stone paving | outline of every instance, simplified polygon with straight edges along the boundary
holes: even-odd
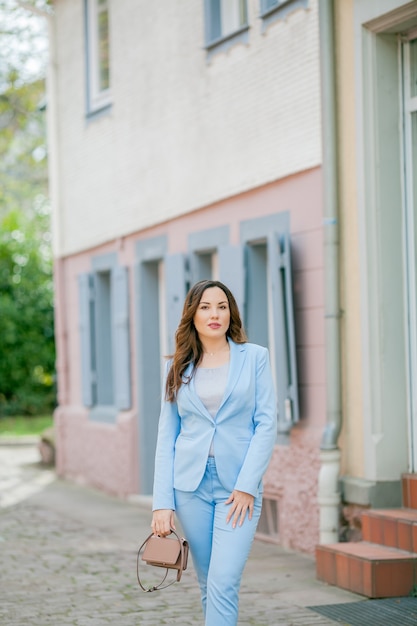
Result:
[[[58,479],[52,470],[41,467],[35,447],[0,446],[0,626],[116,626],[203,625],[198,590],[192,565],[185,572],[181,581],[162,591],[146,594],[139,589],[136,579],[136,549],[149,532],[150,508],[108,496],[98,491]],[[316,581],[313,558],[282,550],[279,546],[256,541],[242,579],[239,626],[323,626],[337,623],[309,610],[306,606],[356,601],[364,598]],[[145,582],[152,582],[149,574],[145,573]]]

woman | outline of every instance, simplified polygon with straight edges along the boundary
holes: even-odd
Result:
[[[155,464],[152,529],[155,534],[166,536],[175,525],[174,510],[177,515],[189,544],[200,587],[206,626],[236,626],[238,614],[238,598],[241,576],[248,557],[261,511],[262,495],[262,477],[268,465],[273,450],[276,434],[276,403],[267,349],[247,342],[236,302],[230,290],[219,281],[203,280],[194,285],[186,296],[181,320],[177,329],[175,353],[167,366],[165,380],[165,393],[160,416]]]

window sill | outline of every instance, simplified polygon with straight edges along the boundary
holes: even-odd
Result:
[[[210,59],[211,57],[219,52],[223,52],[227,50],[237,43],[242,43],[247,44],[249,41],[248,32],[249,34],[249,25],[245,25],[238,30],[216,39],[208,43],[205,47],[207,54],[207,58]]]
[[[266,11],[261,11],[260,18],[264,19],[274,14],[281,9],[286,5],[290,4],[293,0],[281,0],[281,2],[270,8],[265,10]]]
[[[308,0],[283,0],[277,5],[261,13],[259,17],[262,19],[262,32],[264,32],[270,24],[277,21],[282,20],[290,13],[300,8],[306,9],[308,5]]]
[[[89,418],[91,421],[110,424],[115,424],[118,413],[118,409],[114,406],[102,405],[97,405],[91,409],[89,414]]]
[[[106,115],[109,114],[112,108],[112,103],[108,103],[96,107],[92,107],[87,110],[86,117],[88,121],[97,119]]]

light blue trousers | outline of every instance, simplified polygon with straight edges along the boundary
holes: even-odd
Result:
[[[204,476],[197,490],[193,492],[175,490],[176,512],[189,545],[201,592],[202,605],[205,618],[205,626],[236,626],[238,618],[238,609],[239,591],[242,573],[250,551],[261,512],[262,494],[255,499],[253,516],[250,522],[247,516],[242,526],[232,527],[232,520],[226,525],[226,518],[230,505],[224,505],[230,494],[219,482],[214,459],[209,457]]]

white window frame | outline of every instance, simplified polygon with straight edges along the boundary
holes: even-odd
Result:
[[[109,0],[104,0],[104,4],[100,7],[100,0],[85,0],[86,26],[86,40],[87,68],[87,107],[89,113],[108,107],[111,103],[111,84],[109,75],[109,86],[105,88],[101,88],[100,83],[99,32],[99,16],[102,11],[109,11]],[[110,49],[110,40],[108,45]]]
[[[407,41],[402,41],[403,53],[403,82],[402,86],[403,100],[404,164],[405,173],[404,182],[404,225],[405,255],[407,307],[407,318],[408,322],[406,326],[408,358],[407,362],[409,391],[408,401],[409,407],[409,451],[411,463],[411,471],[415,471],[417,466],[417,385],[416,381],[417,367],[417,294],[416,261],[417,249],[414,207],[416,192],[414,188],[416,184],[414,170],[414,165],[416,158],[412,141],[412,116],[417,114],[417,96],[411,93],[410,52],[410,44],[412,40],[416,40],[417,33],[415,29],[409,36]]]
[[[228,40],[233,39],[248,30],[248,11],[247,0],[205,0],[206,30],[206,45],[207,49],[217,46]]]

